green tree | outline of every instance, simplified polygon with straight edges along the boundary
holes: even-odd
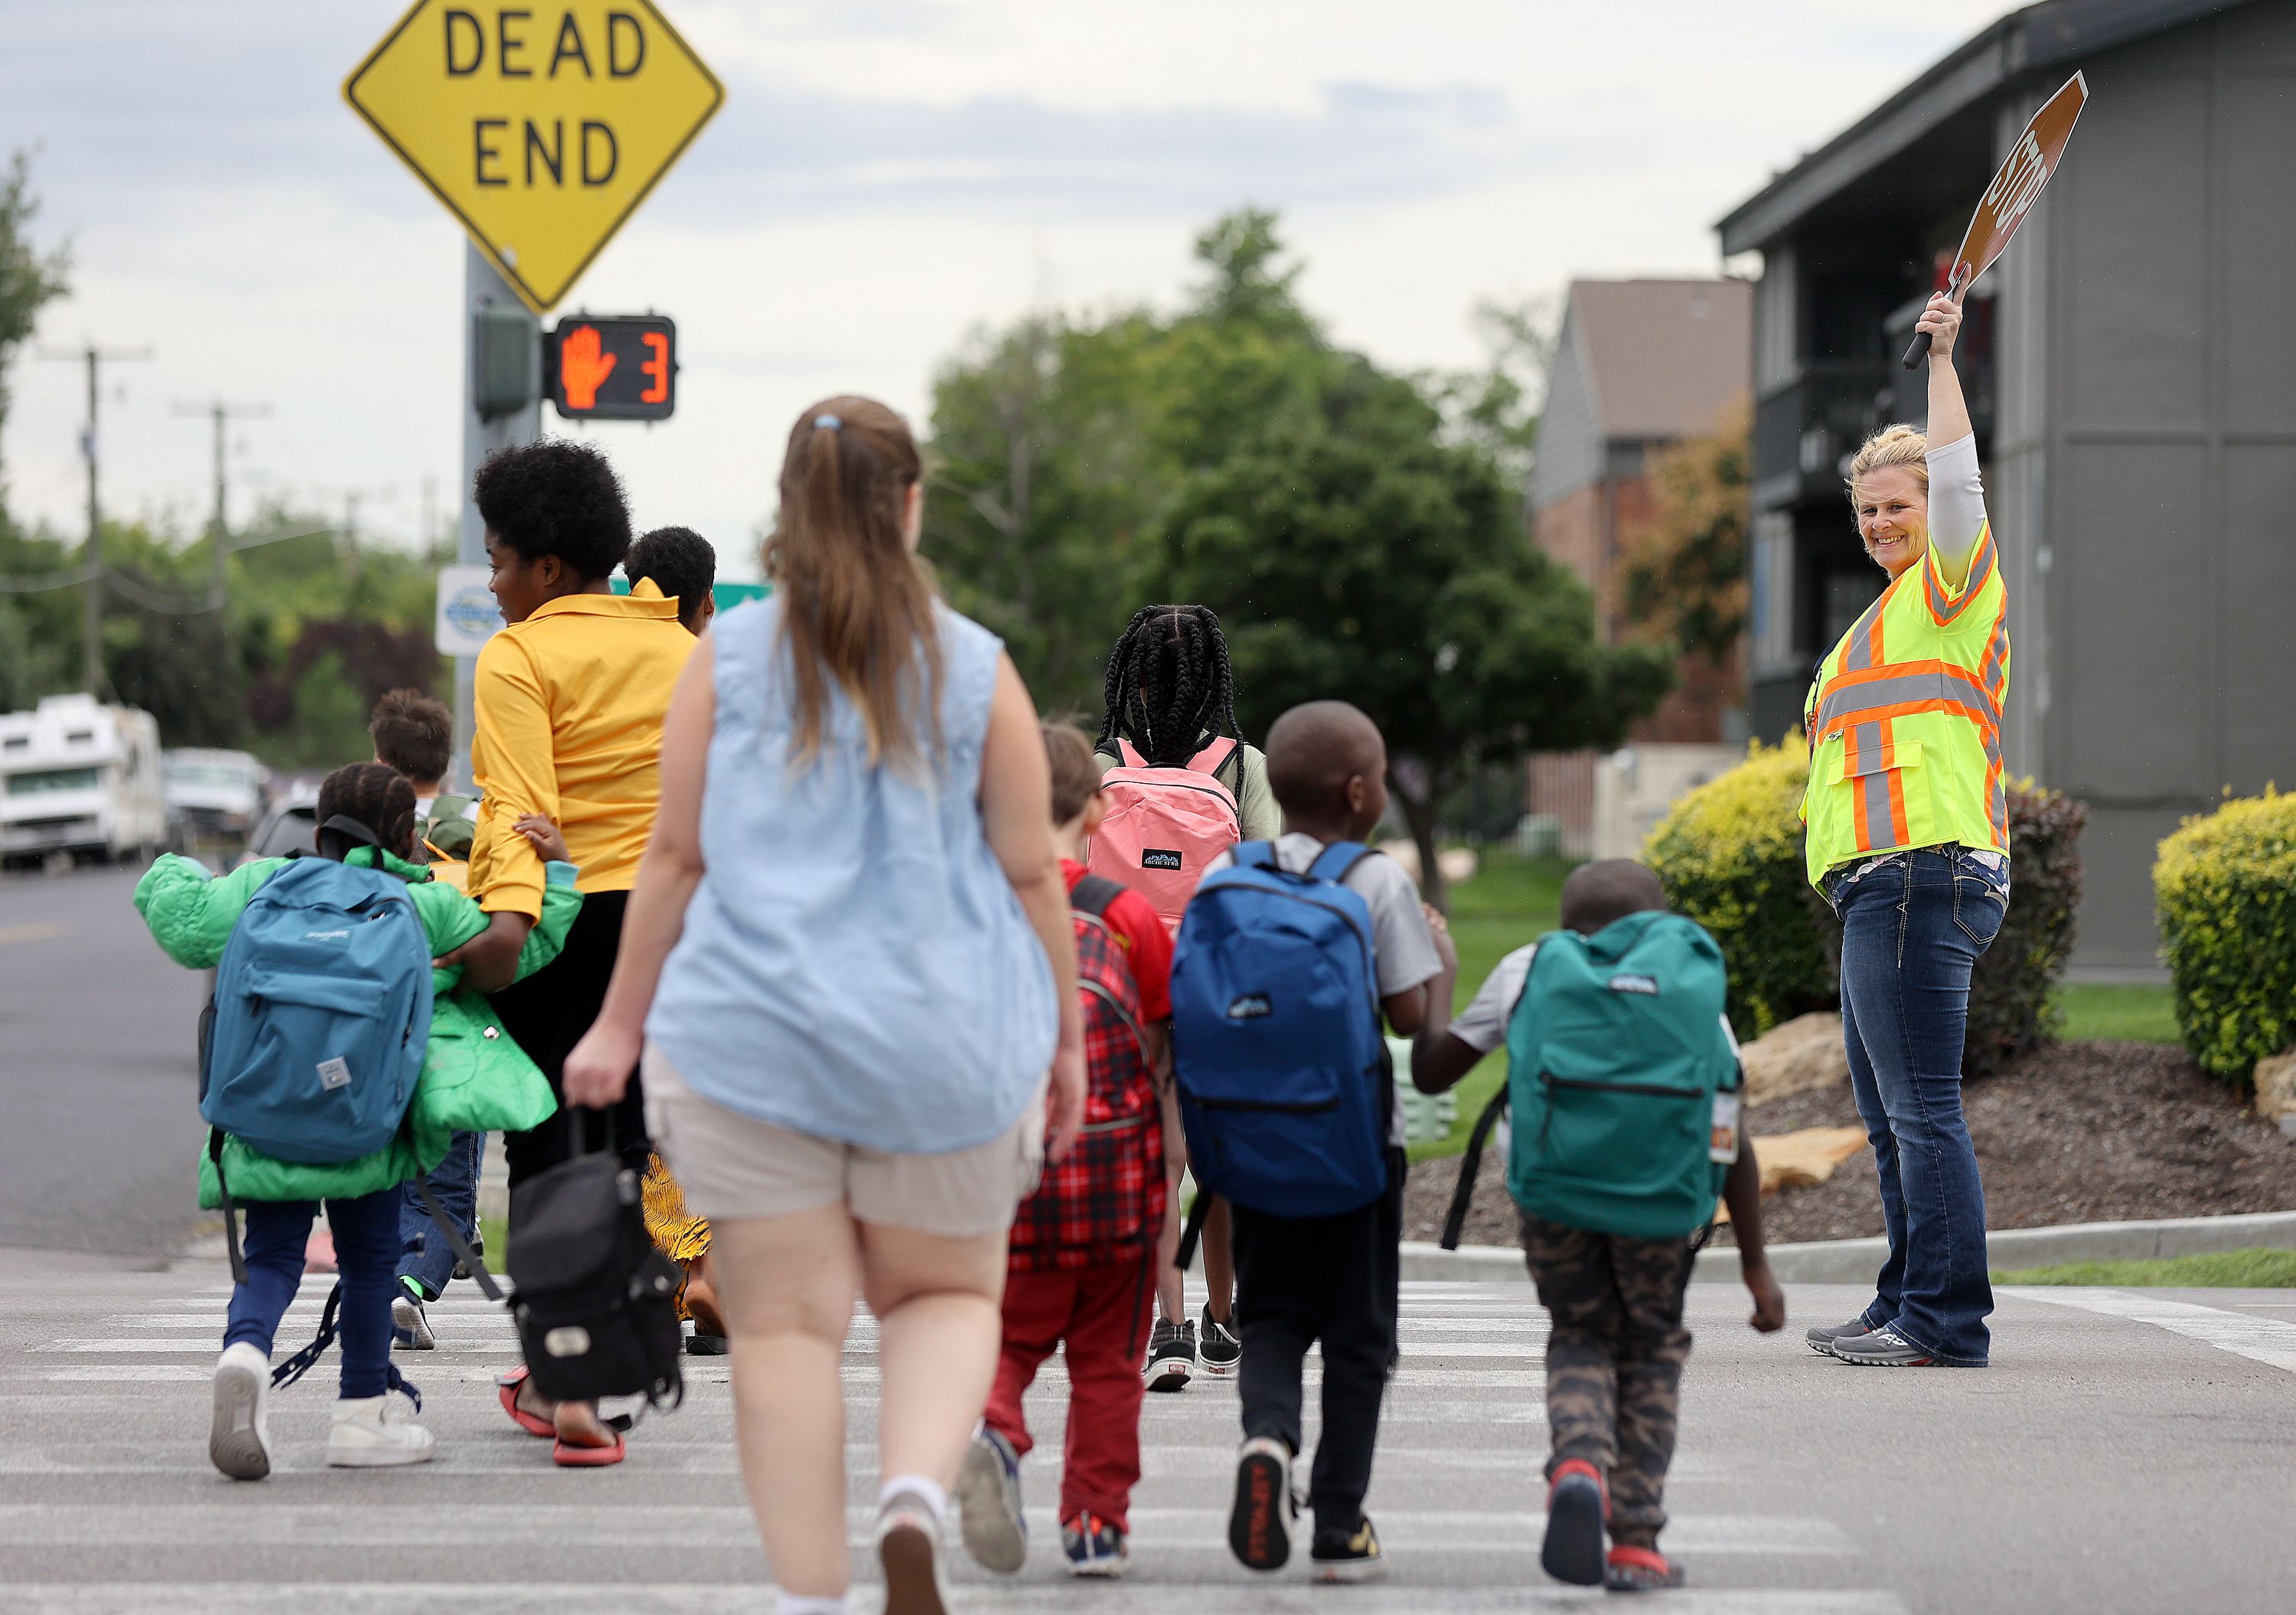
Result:
[[[1390,791],[1420,852],[1424,891],[1439,906],[1446,898],[1437,852],[1439,805],[1481,763],[1513,761],[1527,751],[1616,743],[1631,720],[1652,709],[1670,682],[1666,654],[1652,647],[1597,645],[1589,592],[1528,544],[1513,490],[1480,448],[1442,441],[1439,413],[1406,380],[1383,374],[1358,355],[1326,356],[1320,422],[1261,435],[1190,480],[1164,528],[1172,594],[1214,603],[1226,622],[1248,726],[1259,728],[1297,701],[1338,696],[1363,708],[1389,739]]]
[[[1717,668],[1728,665],[1744,629],[1748,606],[1747,556],[1750,502],[1750,414],[1742,406],[1712,434],[1683,442],[1654,456],[1649,471],[1652,512],[1627,537],[1623,590],[1626,615],[1636,626],[1672,638],[1685,652],[1704,655]]]
[[[1047,709],[1098,710],[1103,660],[1144,580],[1142,534],[1170,476],[1144,426],[1153,390],[1152,354],[1163,333],[1147,316],[1133,312],[1087,327],[1049,316],[1029,316],[1001,333],[980,333],[936,378],[925,548],[939,571],[952,603],[1002,635],[1033,693]]]
[[[44,256],[35,250],[29,236],[29,225],[38,208],[37,198],[31,193],[29,158],[18,151],[0,175],[0,427],[4,427],[10,399],[5,376],[15,349],[32,332],[42,307],[67,291],[68,251],[60,246]]]

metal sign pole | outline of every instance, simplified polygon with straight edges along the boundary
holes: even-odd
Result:
[[[488,455],[499,447],[534,441],[540,435],[541,406],[539,398],[516,412],[489,419],[481,417],[479,406],[480,316],[489,310],[526,312],[515,292],[476,245],[466,240],[464,293],[462,317],[464,348],[462,424],[463,469],[458,504],[457,561],[465,564],[486,565],[484,523],[472,495],[476,471]],[[471,789],[471,750],[473,733],[474,657],[458,656],[456,660],[453,775],[463,791]]]

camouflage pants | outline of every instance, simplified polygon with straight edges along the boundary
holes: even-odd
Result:
[[[1548,1417],[1553,1442],[1547,1473],[1569,1459],[1585,1459],[1605,1476],[1610,1491],[1611,1537],[1620,1544],[1652,1546],[1664,1524],[1663,1486],[1676,1440],[1681,1375],[1693,1338],[1683,1324],[1685,1291],[1693,1258],[1688,1239],[1638,1240],[1578,1230],[1524,1215],[1521,1230],[1529,1269],[1553,1322],[1546,1357]]]

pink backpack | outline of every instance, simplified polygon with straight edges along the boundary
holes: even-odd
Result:
[[[1240,814],[1234,793],[1214,775],[1235,752],[1238,742],[1223,736],[1195,755],[1185,767],[1149,767],[1130,743],[1119,742],[1119,766],[1103,775],[1107,816],[1089,845],[1088,870],[1140,892],[1172,931],[1176,932],[1185,906],[1213,860],[1232,848],[1240,839]]]

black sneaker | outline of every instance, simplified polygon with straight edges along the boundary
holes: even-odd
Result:
[[[1311,1558],[1315,1579],[1324,1583],[1347,1584],[1369,1582],[1384,1577],[1386,1567],[1381,1545],[1368,1515],[1360,1515],[1357,1528],[1352,1534],[1318,1529],[1314,1537]]]
[[[1200,1333],[1199,1357],[1203,1373],[1210,1377],[1226,1377],[1237,1372],[1242,1349],[1239,1338],[1230,1326],[1214,1318],[1207,1303],[1202,1312]]]
[[[1151,1391],[1176,1392],[1183,1389],[1191,1378],[1198,1358],[1193,1322],[1173,1323],[1159,1317],[1154,1323],[1144,1372],[1145,1389]]]
[[[1806,1333],[1806,1340],[1813,1350],[1823,1355],[1833,1356],[1833,1343],[1841,1339],[1867,1332],[1869,1326],[1861,1318],[1841,1325],[1819,1325],[1809,1328]]]
[[[1279,1570],[1289,1561],[1290,1523],[1295,1509],[1290,1478],[1292,1455],[1281,1441],[1262,1436],[1246,1440],[1240,1449],[1229,1534],[1231,1549],[1245,1568],[1264,1572]]]
[[[1547,1517],[1540,1564],[1548,1575],[1568,1584],[1587,1586],[1602,1586],[1605,1572],[1604,1533],[1607,1518],[1607,1488],[1599,1472],[1587,1461],[1573,1459],[1561,1464],[1551,1482],[1547,1503]]]
[[[1129,1570],[1128,1542],[1126,1534],[1089,1511],[1080,1512],[1062,1525],[1063,1549],[1070,1575],[1081,1578],[1119,1578]]]

